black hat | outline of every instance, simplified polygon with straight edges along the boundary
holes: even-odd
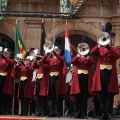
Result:
[[[56,47],[55,45],[54,50],[59,51],[61,51],[59,47],[57,45]]]
[[[54,44],[56,46],[61,46],[62,40],[62,38],[61,37],[57,37]]]

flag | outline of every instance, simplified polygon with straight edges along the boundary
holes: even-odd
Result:
[[[63,13],[62,15],[66,15],[64,13],[72,13],[72,12],[75,8],[79,0],[60,0],[60,13]]]
[[[44,26],[44,22],[42,21],[41,36],[41,48],[40,46],[41,50],[40,48],[40,54],[43,55],[44,55],[45,52],[43,48],[45,42],[47,41],[46,34]]]
[[[70,40],[68,31],[68,27],[66,25],[65,34],[65,53],[64,51],[65,62],[70,63],[71,63],[72,56],[71,49]]]
[[[103,20],[102,23],[102,32],[106,31],[105,30]]]
[[[21,54],[22,55],[22,59],[24,59],[26,55],[26,49],[22,40],[18,27],[17,23],[16,25],[16,37],[15,46],[14,57],[18,56],[17,55],[17,54]]]

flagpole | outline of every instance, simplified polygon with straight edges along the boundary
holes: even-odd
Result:
[[[18,21],[16,18],[16,26],[18,22]]]
[[[102,20],[102,25],[104,25],[103,21]]]
[[[12,115],[14,115],[14,108],[15,104],[14,106],[15,102],[15,77],[14,80],[14,91],[13,95],[12,108]],[[16,18],[16,26],[18,22],[18,21]],[[15,35],[15,39],[16,41],[16,37]],[[15,56],[14,55],[14,57],[15,57]],[[15,69],[15,66],[14,67]]]
[[[53,41],[55,41],[55,17],[53,18]],[[54,15],[55,16],[55,15]]]
[[[42,18],[42,24],[44,22],[44,18]]]
[[[66,27],[67,25],[67,20],[66,22]]]

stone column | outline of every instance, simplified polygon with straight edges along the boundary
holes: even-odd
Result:
[[[35,20],[27,20],[25,21],[26,25],[25,23],[26,27],[25,25],[26,29],[26,44],[27,52],[28,50],[29,52],[30,48],[40,49],[37,51],[40,51],[41,35],[41,21]]]

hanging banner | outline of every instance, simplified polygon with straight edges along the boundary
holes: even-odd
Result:
[[[0,13],[1,15],[3,11],[6,11],[7,5],[8,0],[0,0]],[[5,20],[5,17],[0,16],[0,20]]]
[[[70,15],[74,9],[79,0],[60,0],[60,13],[64,13],[60,16],[70,16]],[[66,14],[67,13],[69,14]]]

